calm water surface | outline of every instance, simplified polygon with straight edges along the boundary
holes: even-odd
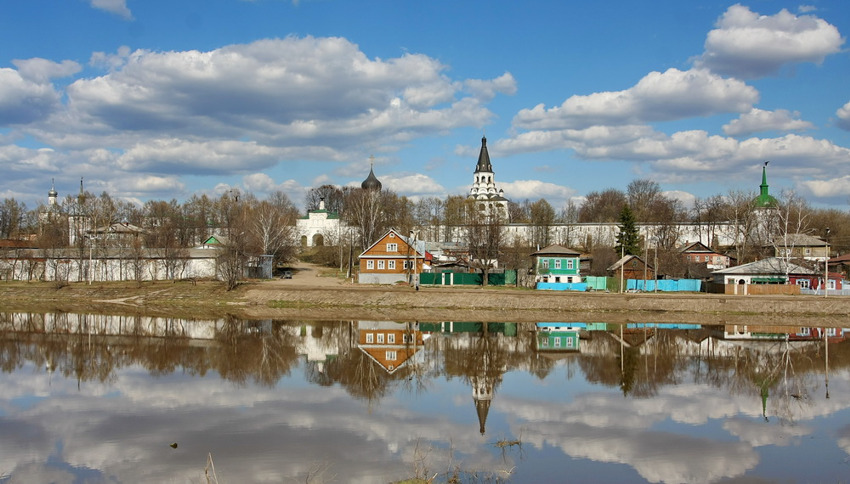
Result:
[[[538,483],[557,482],[850,482],[850,346],[842,329],[633,324],[577,323],[449,323],[350,321],[197,321],[85,315],[0,313],[0,482],[162,482],[389,483],[418,476],[445,481]]]

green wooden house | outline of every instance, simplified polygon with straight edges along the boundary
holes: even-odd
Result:
[[[580,253],[576,251],[556,244],[552,244],[531,254],[534,259],[535,275],[536,273],[535,282],[558,283],[579,283],[583,281],[580,274]]]
[[[537,323],[535,343],[535,350],[539,352],[576,352],[580,351],[580,333],[581,327],[567,323]]]

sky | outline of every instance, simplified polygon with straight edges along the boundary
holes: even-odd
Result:
[[[32,208],[45,201],[52,182],[61,197],[78,192],[82,177],[87,190],[133,201],[187,199],[194,194],[216,196],[235,188],[263,197],[281,189],[301,208],[307,190],[325,184],[360,186],[372,163],[384,187],[414,199],[469,193],[482,137],[486,136],[497,185],[511,201],[547,199],[557,210],[595,190],[621,189],[636,179],[654,179],[665,193],[686,202],[735,190],[757,190],[765,160],[772,194],[792,190],[815,206],[847,210],[850,196],[850,3],[843,0],[722,2],[710,0],[563,2],[546,1],[250,0],[30,0],[3,3],[0,18],[0,198],[14,198]]]

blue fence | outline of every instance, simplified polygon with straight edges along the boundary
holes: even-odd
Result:
[[[626,289],[630,291],[640,291],[651,292],[655,291],[668,292],[700,292],[702,281],[694,279],[649,280],[635,279],[628,279]]]
[[[584,283],[548,283],[538,282],[535,289],[542,290],[569,291],[580,291],[582,292],[587,291],[588,284]]]

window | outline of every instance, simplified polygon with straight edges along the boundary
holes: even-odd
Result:
[[[566,337],[565,340],[565,347],[570,348],[574,347],[573,346],[573,337]]]
[[[561,346],[561,338],[559,337],[554,337],[554,347],[556,348],[560,348]]]
[[[557,269],[561,269],[561,259],[555,259],[554,262],[554,268]]]
[[[388,252],[397,252],[398,250],[398,244],[396,243],[388,243],[386,246],[387,253]]]
[[[567,260],[567,266],[566,268],[570,270],[574,269],[574,262],[571,258],[570,260]]]
[[[798,279],[796,282],[799,287],[807,289],[810,287],[810,281],[807,279]]]
[[[806,249],[805,247],[805,253],[806,255],[810,255],[811,253],[811,248],[807,247]]]
[[[388,269],[393,270],[395,270],[396,266],[396,262],[395,260],[392,260],[388,261]]]
[[[381,270],[385,269],[385,261],[383,260],[379,260],[378,263],[378,269]]]
[[[544,269],[548,269],[549,267],[549,260],[547,259],[543,259],[542,262],[542,266]]]
[[[368,333],[366,333],[366,343],[368,344],[372,344],[374,341],[374,334],[370,332]]]
[[[382,333],[378,333],[377,336],[377,343],[382,344],[384,343],[384,334]]]
[[[385,355],[386,356],[386,360],[390,361],[394,361],[397,360],[397,352],[395,351],[387,351]]]
[[[403,264],[403,269],[405,270],[409,269],[413,267],[413,265],[411,261],[404,261]]]
[[[391,334],[393,333],[387,335],[387,342],[390,344],[395,344],[395,334]]]
[[[402,340],[403,344],[408,344],[412,342],[412,340],[411,335],[405,333],[405,334],[402,335]]]
[[[374,269],[374,260],[367,260],[367,269],[372,270]]]

